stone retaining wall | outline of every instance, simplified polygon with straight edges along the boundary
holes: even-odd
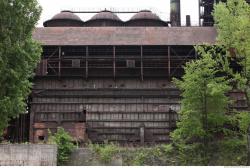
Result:
[[[103,163],[100,159],[95,156],[95,153],[88,148],[79,148],[75,150],[74,150],[71,155],[69,161],[67,165],[72,166],[122,166],[122,158],[119,157],[111,159],[111,162],[109,163]]]
[[[55,145],[35,144],[0,144],[0,166],[56,166],[57,162],[57,146]]]

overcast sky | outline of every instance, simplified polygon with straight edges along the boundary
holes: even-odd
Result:
[[[90,10],[101,10],[105,9],[120,11],[132,11],[137,10],[147,9],[151,10],[159,16],[165,21],[169,21],[170,15],[170,0],[38,0],[43,9],[41,17],[39,22],[37,26],[42,27],[42,23],[46,20],[51,19],[54,15],[58,13],[62,10],[75,10],[79,11],[79,10],[83,11]],[[182,24],[185,24],[185,15],[191,15],[191,19],[192,25],[198,25],[198,0],[181,0],[181,10]],[[89,19],[95,14],[76,14],[84,21]],[[124,21],[129,20],[134,14],[117,14]]]

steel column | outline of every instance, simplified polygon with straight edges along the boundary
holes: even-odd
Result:
[[[85,64],[85,77],[87,81],[88,78],[88,63],[89,49],[87,45],[86,47],[86,51]]]
[[[168,48],[168,77],[170,81],[171,79],[171,59],[170,61],[171,57],[171,49],[169,45]]]
[[[116,48],[117,47],[113,46],[113,77],[115,81],[116,75],[116,64],[115,60],[116,56],[115,51],[116,53]]]
[[[30,126],[29,130],[30,128],[29,135],[29,142],[34,142],[34,110],[35,109],[31,108],[30,115]]]
[[[143,71],[143,46],[141,46],[140,49],[140,54],[141,58],[140,56],[141,68],[141,79],[143,82],[144,77],[142,76],[144,76]]]
[[[59,46],[59,56],[58,54],[59,61],[58,74],[60,78],[61,75],[61,46]]]

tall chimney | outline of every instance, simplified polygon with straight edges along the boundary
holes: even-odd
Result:
[[[186,15],[186,25],[187,27],[191,26],[191,20],[190,15]]]
[[[170,16],[171,26],[181,26],[181,15],[180,4],[180,0],[170,0]]]

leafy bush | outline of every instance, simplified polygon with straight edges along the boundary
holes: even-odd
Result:
[[[148,147],[141,147],[137,148],[131,147],[119,147],[117,146],[118,149],[117,150],[118,152],[114,155],[121,157],[123,162],[123,165],[126,166],[139,166],[152,165],[156,166],[169,165],[176,165],[177,163],[175,157],[175,155],[173,155],[172,149],[170,153],[170,151],[166,148],[170,145],[156,145],[158,146]]]
[[[161,146],[157,146],[150,148],[132,148],[122,147],[117,145],[113,143],[99,144],[94,144],[90,143],[89,145],[88,143],[88,149],[89,148],[95,153],[95,157],[105,164],[109,164],[112,160],[118,158],[122,158],[123,162],[123,165],[131,166],[132,165],[142,166],[143,165],[165,165],[167,159],[165,158],[170,158],[169,156],[165,157],[165,151],[163,147]]]
[[[58,132],[53,135],[49,130],[49,136],[48,143],[55,144],[58,146],[57,163],[59,165],[63,165],[69,160],[69,156],[71,153],[76,147],[73,142],[73,140],[72,138],[63,128],[59,127],[57,131]]]
[[[122,158],[122,166],[143,166],[147,165],[154,166],[176,166],[199,165],[204,165],[203,155],[200,151],[200,147],[203,144],[197,144],[185,146],[181,148],[174,146],[176,144],[171,143],[169,144],[164,144],[151,147],[141,147],[137,148],[131,147],[123,147],[113,144],[91,144],[87,146],[95,152],[95,158],[99,159],[102,163],[109,164],[113,160],[118,157]],[[219,165],[228,166],[245,165],[247,160],[246,144],[246,138],[242,137],[241,139],[237,138],[231,139],[225,139],[222,141],[210,143],[208,147],[208,165]],[[182,148],[182,151],[177,150]]]
[[[89,144],[88,146],[95,152],[97,156],[100,160],[101,162],[106,163],[110,163],[111,161],[114,157],[115,156],[119,153],[119,147],[116,145],[112,143],[108,144]]]
[[[134,157],[132,158],[134,158],[132,162],[132,165],[140,166],[145,165],[148,158],[148,151],[142,150],[138,150],[140,151],[137,151]]]
[[[246,134],[248,130],[249,124],[250,126],[250,113],[248,112],[241,112],[237,115],[239,124],[240,131],[241,131]]]

